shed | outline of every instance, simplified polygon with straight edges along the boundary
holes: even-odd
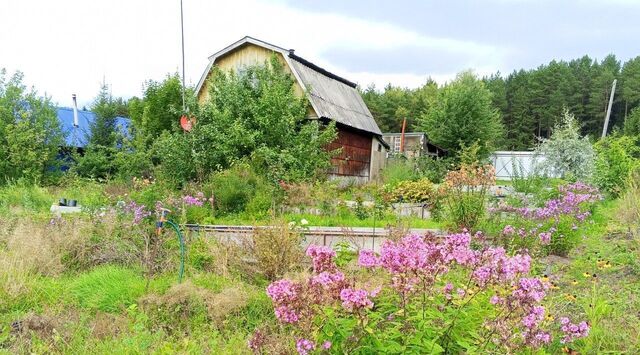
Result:
[[[397,133],[383,133],[383,138],[387,143],[390,146],[389,153],[398,154],[403,154],[409,158],[424,156],[439,157],[446,156],[447,152],[445,149],[438,146],[429,141],[426,133],[422,132],[404,132],[404,146],[401,150],[402,133]]]
[[[247,66],[263,64],[274,54],[284,64],[287,71],[295,78],[296,84],[295,91],[300,95],[307,95],[310,105],[307,118],[334,121],[338,130],[338,138],[329,145],[328,149],[342,148],[340,154],[332,159],[331,178],[352,178],[363,183],[376,177],[384,166],[388,145],[382,138],[382,133],[357,89],[357,84],[324,69],[297,55],[294,50],[290,50],[247,36],[208,57],[209,62],[196,88],[198,101],[202,103],[209,98],[208,81],[214,66],[226,71],[233,70],[237,71]]]

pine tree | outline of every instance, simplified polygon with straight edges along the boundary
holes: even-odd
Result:
[[[620,77],[621,92],[622,100],[624,104],[624,115],[627,116],[633,108],[640,106],[640,56],[638,56],[625,63],[622,69]]]
[[[583,127],[585,133],[593,136],[597,136],[601,133],[606,113],[612,85],[614,79],[618,77],[620,69],[620,62],[616,59],[614,55],[609,55],[600,63],[594,65],[595,71],[592,88],[587,106],[588,115]],[[610,122],[610,126],[614,126],[618,121],[617,115],[612,115]]]

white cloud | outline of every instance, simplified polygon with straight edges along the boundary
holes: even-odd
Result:
[[[110,85],[114,95],[127,97],[141,94],[142,83],[148,79],[161,80],[166,73],[178,71],[181,65],[180,44],[179,1],[115,0],[102,2],[73,0],[59,1],[22,0],[5,2],[0,13],[0,66],[24,72],[28,83],[49,94],[62,105],[69,105],[71,93],[77,93],[81,104],[88,104],[96,94],[104,77]],[[277,45],[290,47],[309,60],[361,84],[391,82],[395,84],[412,87],[421,85],[429,75],[440,81],[448,80],[454,75],[450,73],[423,73],[425,74],[348,72],[325,60],[322,54],[338,48],[363,49],[398,49],[409,46],[418,46],[474,58],[468,63],[469,67],[497,67],[506,53],[498,48],[465,41],[427,36],[389,24],[357,19],[337,14],[322,13],[293,9],[280,2],[267,2],[255,0],[226,1],[184,0],[185,14],[185,34],[187,83],[196,84],[206,65],[208,56],[245,35],[250,35]]]

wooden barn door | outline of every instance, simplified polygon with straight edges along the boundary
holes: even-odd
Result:
[[[327,147],[331,150],[342,148],[341,154],[331,159],[332,167],[330,174],[338,176],[369,178],[370,171],[372,139],[371,136],[338,128],[338,138]]]

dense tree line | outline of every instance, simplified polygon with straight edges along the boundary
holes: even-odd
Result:
[[[623,127],[625,118],[629,116],[634,108],[640,106],[640,56],[622,63],[612,54],[601,60],[596,60],[587,56],[569,61],[554,61],[530,70],[521,69],[505,76],[499,72],[481,79],[492,94],[492,106],[500,112],[505,134],[497,146],[504,149],[530,149],[538,142],[538,138],[549,137],[559,118],[563,116],[563,109],[568,109],[577,119],[583,134],[598,137],[602,130],[612,83],[614,79],[618,79],[610,123],[610,130]],[[444,90],[430,79],[424,86],[416,89],[407,89],[389,85],[381,91],[372,86],[363,91],[362,95],[382,130],[386,132],[400,130],[403,118],[407,118],[413,131],[424,127],[418,124],[418,117],[426,114],[435,104],[438,90]]]

